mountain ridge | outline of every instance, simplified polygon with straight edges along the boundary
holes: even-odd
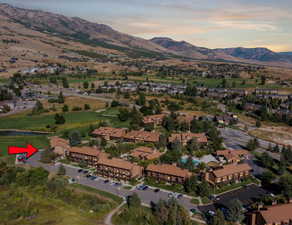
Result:
[[[78,17],[67,17],[63,15],[37,10],[18,8],[5,3],[0,3],[0,20],[7,19],[20,24],[29,29],[60,36],[60,37],[71,40],[75,40],[81,43],[118,51],[132,57],[160,57],[165,56],[172,57],[176,56],[202,60],[224,60],[238,62],[280,66],[280,65],[292,67],[292,53],[277,53],[265,48],[246,48],[242,47],[232,48],[221,48],[211,49],[194,45],[185,41],[177,41],[167,37],[155,37],[149,40],[123,33],[118,31],[107,25],[91,22]]]

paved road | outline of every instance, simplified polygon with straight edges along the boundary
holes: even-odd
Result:
[[[66,170],[66,175],[75,178],[77,183],[84,185],[104,191],[117,195],[123,198],[133,194],[133,193],[137,193],[141,200],[143,204],[150,206],[151,202],[156,203],[161,199],[166,200],[170,197],[168,197],[169,192],[165,190],[162,190],[157,193],[156,194],[152,188],[150,188],[144,191],[138,190],[136,189],[128,190],[120,186],[116,186],[110,183],[104,183],[105,178],[99,178],[93,181],[87,178],[86,178],[84,174],[78,173],[78,168],[67,165],[64,165]],[[28,164],[34,167],[42,167],[51,172],[57,172],[59,165],[50,165],[39,162],[40,156],[40,152],[38,152],[27,161]],[[198,209],[197,206],[191,203],[191,198],[187,196],[183,196],[182,198],[178,199],[178,202],[188,210],[193,208]]]
[[[236,149],[241,149],[245,148],[249,140],[254,139],[246,133],[240,130],[238,130],[230,128],[221,128],[220,130],[222,138],[223,137],[225,145],[229,148]],[[256,151],[261,153],[266,152],[273,158],[277,160],[280,160],[280,155],[276,153],[271,153],[273,152],[266,151],[271,143],[272,146],[276,145],[272,143],[261,139],[258,139],[260,146]]]

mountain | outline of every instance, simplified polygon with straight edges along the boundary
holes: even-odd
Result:
[[[38,31],[58,35],[65,38],[74,39],[86,44],[94,45],[122,51],[129,51],[129,49],[137,50],[146,50],[156,52],[168,52],[166,49],[148,40],[128,35],[117,31],[106,25],[90,22],[77,17],[66,17],[62,15],[36,10],[23,9],[11,6],[7,4],[0,4],[0,15],[10,19],[15,22],[23,25],[27,28]]]
[[[28,51],[35,56],[34,62],[40,57],[45,58],[49,56],[56,57],[69,52],[68,50],[75,52],[86,51],[85,53],[88,57],[88,51],[94,51],[94,54],[114,54],[136,58],[142,57],[149,58],[184,58],[204,60],[224,60],[238,62],[277,66],[287,66],[292,67],[292,58],[291,53],[277,53],[265,48],[234,48],[212,49],[196,46],[184,41],[176,41],[169,38],[161,37],[157,37],[150,40],[132,36],[115,30],[107,25],[90,22],[77,17],[68,17],[53,13],[36,10],[24,9],[5,4],[0,4],[0,32],[3,38],[8,39],[13,36],[19,43],[17,47],[13,46],[7,47],[6,45],[0,46],[0,60],[6,55],[14,55],[18,50],[20,55],[26,55]]]
[[[288,57],[287,59],[285,56],[278,53],[272,51],[266,48],[245,48],[240,47],[236,48],[215,49],[216,52],[222,52],[224,53],[232,56],[238,58],[250,60],[254,60],[266,62],[277,62],[275,61],[283,62],[291,62]]]
[[[291,53],[277,53],[270,50],[266,48],[244,48],[240,47],[236,48],[211,49],[196,46],[184,41],[176,41],[169,38],[161,37],[151,38],[152,42],[157,44],[167,49],[175,52],[180,55],[200,59],[217,59],[237,61],[254,63],[257,62],[262,62],[273,63],[277,62],[286,63],[292,63]]]

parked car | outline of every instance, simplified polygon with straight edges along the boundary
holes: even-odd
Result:
[[[79,173],[83,172],[83,169],[78,169],[78,173]]]
[[[137,190],[144,190],[148,189],[148,186],[143,184],[138,186],[137,185]]]
[[[96,176],[92,176],[91,175],[90,180],[96,180],[98,178]]]
[[[83,169],[83,173],[86,174],[90,171],[84,170]]]
[[[190,209],[190,212],[194,214],[195,213],[197,213],[197,210],[195,208],[191,208],[193,209]]]
[[[215,212],[211,210],[208,210],[207,213],[212,216],[216,215],[215,214]]]
[[[154,189],[154,192],[157,193],[161,190],[157,188],[158,189]]]
[[[121,186],[121,183],[117,182],[116,182],[112,185],[117,186]]]
[[[169,193],[168,196],[168,198],[174,198],[174,194],[173,193]]]
[[[109,180],[104,180],[105,185],[107,183],[109,183]]]
[[[183,194],[177,194],[176,197],[178,199],[182,198],[183,196]]]

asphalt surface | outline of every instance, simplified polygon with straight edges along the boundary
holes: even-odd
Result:
[[[238,130],[230,128],[219,128],[220,132],[225,144],[228,148],[237,149],[244,149],[249,141],[250,140],[254,138],[252,137],[245,132]],[[261,139],[258,139],[260,146],[256,151],[261,153],[266,152],[273,158],[277,160],[280,160],[280,156],[279,154],[266,151],[270,145],[274,146],[275,144],[272,143]]]
[[[70,177],[75,179],[77,183],[84,185],[114,194],[124,198],[135,193],[137,193],[141,200],[143,204],[148,206],[152,203],[150,202],[157,203],[160,199],[165,200],[169,199],[168,195],[170,191],[163,190],[158,191],[160,192],[155,193],[153,189],[149,187],[147,190],[138,190],[134,187],[132,190],[128,190],[120,186],[115,186],[112,182],[104,183],[104,178],[99,177],[95,180],[91,180],[87,178],[83,173],[78,173],[78,167],[73,167],[69,165],[64,165],[66,171],[66,175]],[[57,172],[58,168],[60,164],[50,165],[39,162],[40,156],[40,152],[38,152],[27,161],[27,165],[28,164],[34,167],[42,167],[47,170],[51,172]],[[193,208],[198,209],[197,206],[191,203],[191,198],[187,196],[183,196],[182,198],[178,199],[178,202],[188,210]]]
[[[240,200],[242,203],[244,207],[248,207],[255,201],[253,200],[259,199],[264,196],[270,194],[269,192],[258,186],[254,184],[253,184],[240,189],[229,192],[218,196],[218,199],[215,200],[213,204],[208,205],[204,206],[200,206],[198,207],[201,212],[205,213],[209,211],[209,210],[214,211],[216,211],[216,208],[227,207],[231,200],[236,199]]]

